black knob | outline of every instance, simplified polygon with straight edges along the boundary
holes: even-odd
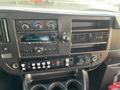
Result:
[[[56,28],[56,25],[52,23],[51,22],[48,26],[48,29],[53,30]]]
[[[70,39],[68,35],[64,35],[63,34],[62,39],[64,42],[68,42]]]
[[[29,29],[29,25],[27,24],[22,24],[22,29],[24,30],[28,30]]]
[[[44,48],[42,47],[35,47],[35,52],[38,54],[43,54],[44,50]]]
[[[41,23],[36,23],[35,26],[36,29],[41,29],[45,26]]]
[[[61,34],[60,37],[60,41],[64,42],[68,42],[70,39],[69,35],[65,32]]]

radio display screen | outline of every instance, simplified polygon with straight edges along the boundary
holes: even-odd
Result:
[[[46,35],[36,35],[33,34],[29,35],[25,35],[21,37],[21,42],[50,42],[51,40],[50,41],[50,36]]]

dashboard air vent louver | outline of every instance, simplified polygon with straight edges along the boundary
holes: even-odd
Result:
[[[10,41],[9,38],[8,32],[7,21],[6,19],[0,19],[0,43],[6,43]]]
[[[109,28],[109,20],[85,20],[73,19],[72,22],[72,30],[78,30],[85,29],[83,30],[92,29],[105,29]]]
[[[71,41],[72,39],[71,48],[71,53],[77,53],[84,52],[97,51],[106,50],[107,48],[109,38],[109,34],[111,22],[111,18],[109,17],[96,17],[98,18],[91,17],[93,18],[89,17],[84,17],[86,18],[80,18],[82,19],[76,18],[78,19],[72,19],[72,32]]]

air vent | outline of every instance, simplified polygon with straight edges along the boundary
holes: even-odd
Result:
[[[73,19],[72,22],[72,31],[71,42],[72,40],[71,45],[71,53],[77,53],[84,52],[97,51],[106,50],[108,45],[109,35],[110,28],[111,22],[111,18],[109,17],[100,17],[96,18],[92,17],[93,18],[89,17],[83,18],[79,17],[82,19],[77,18],[79,19]]]
[[[0,43],[6,43],[10,41],[9,38],[8,32],[7,21],[6,19],[0,19]]]
[[[85,20],[73,19],[72,22],[72,30],[79,30],[83,29],[81,30],[85,29],[83,30],[94,29],[105,29],[109,28],[110,22],[110,20]]]

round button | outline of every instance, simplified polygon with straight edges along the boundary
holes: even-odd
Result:
[[[15,69],[16,69],[20,66],[16,63],[15,63],[11,66]]]
[[[27,24],[23,24],[22,27],[23,30],[28,30],[29,29],[29,25]]]
[[[65,35],[63,35],[62,38],[63,41],[68,42],[70,40],[69,36]]]
[[[96,62],[98,58],[97,59],[97,55],[92,55],[92,61],[95,62]]]
[[[70,39],[69,34],[66,33],[68,32],[64,32],[59,35],[59,40],[64,43],[69,41]]]
[[[42,29],[43,27],[44,26],[40,23],[36,23],[35,26],[37,29]]]
[[[37,52],[37,53],[41,53],[42,51],[42,49],[38,49]]]
[[[3,51],[8,51],[9,50],[8,47],[3,47],[3,49],[2,47]]]
[[[54,30],[56,26],[52,23],[51,22],[48,26],[48,27],[50,30]]]
[[[42,54],[44,52],[44,48],[42,47],[35,47],[35,52],[38,54]]]

